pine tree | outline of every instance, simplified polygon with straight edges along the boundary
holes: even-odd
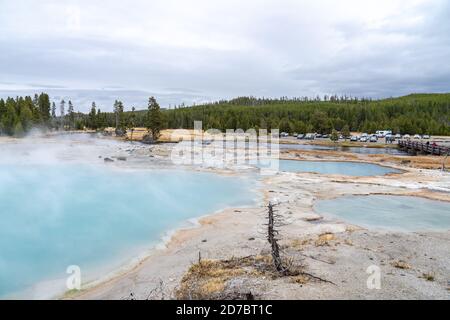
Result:
[[[159,105],[154,97],[150,97],[149,99],[148,108],[148,118],[147,127],[151,132],[153,141],[157,141],[159,139],[161,130],[163,125],[162,113]]]
[[[341,131],[341,133],[346,141],[349,136],[350,138],[350,129],[348,125],[347,124],[345,125],[344,126]]]
[[[21,108],[20,113],[20,120],[23,132],[24,131],[25,132],[29,131],[32,127],[33,123],[33,115],[28,105],[24,104]]]
[[[6,114],[6,108],[5,101],[2,99],[0,99],[0,135],[4,133],[4,131],[3,120]]]
[[[42,118],[39,106],[39,95],[37,94],[35,94],[33,100],[32,99],[32,104],[33,122],[36,124],[40,124],[40,123],[42,120]]]
[[[6,134],[9,135],[13,135],[15,127],[18,121],[18,119],[15,108],[15,102],[12,98],[8,98],[5,103],[6,111],[5,115],[3,117],[3,128]]]
[[[50,108],[51,110],[50,100],[48,94],[44,93],[41,93],[38,98],[38,105],[40,114],[44,125],[47,125],[50,118]]]
[[[23,136],[25,133],[24,129],[20,120],[21,119],[16,119],[13,132],[14,136],[19,137],[23,137]]]
[[[52,102],[51,115],[54,120],[56,117],[56,106],[55,102]]]
[[[96,110],[96,106],[95,102],[92,102],[91,110],[89,114],[89,127],[92,129],[97,129],[97,123],[96,119],[97,117]]]
[[[75,114],[73,105],[70,99],[68,102],[68,110],[69,124],[69,128],[72,129],[75,127]]]
[[[334,129],[333,129],[330,137],[331,141],[332,141],[336,143],[337,143],[339,139],[339,135],[337,131]]]
[[[0,99],[0,120],[2,116],[6,113],[6,109],[5,102],[3,99]]]
[[[123,115],[124,109],[122,101],[116,100],[113,107],[115,116],[115,124],[116,134],[122,134],[122,132],[124,128],[124,122]]]

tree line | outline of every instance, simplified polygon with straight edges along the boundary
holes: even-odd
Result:
[[[414,94],[408,96],[378,100],[362,99],[347,97],[327,96],[322,99],[318,97],[313,99],[303,98],[293,98],[269,99],[249,97],[242,97],[227,101],[222,101],[189,107],[177,108],[166,111],[167,126],[171,128],[193,128],[193,120],[202,120],[204,129],[214,128],[223,130],[240,128],[246,130],[250,128],[263,128],[268,129],[275,128],[288,133],[302,133],[313,132],[330,134],[333,130],[341,131],[345,129],[370,133],[379,130],[391,130],[395,133],[450,135],[450,94]]]
[[[144,111],[137,111],[132,106],[131,111],[125,112],[124,104],[119,100],[114,101],[113,112],[103,112],[97,106],[95,102],[92,102],[89,113],[76,112],[73,104],[71,100],[66,101],[63,99],[57,103],[50,101],[49,95],[45,93],[37,94],[33,98],[30,96],[12,98],[0,99],[0,135],[16,136],[21,137],[33,128],[37,128],[43,130],[56,130],[61,131],[91,129],[94,130],[101,130],[107,127],[113,127],[118,135],[123,134],[128,130],[140,126],[148,128],[154,138],[158,138],[160,130],[164,127],[165,123],[164,118],[159,105],[154,97],[149,98],[148,109]]]
[[[33,98],[30,96],[3,99],[0,99],[0,135],[11,135],[20,136],[24,134],[32,128],[55,128],[61,125],[61,116],[57,122],[57,119],[55,102],[51,103],[48,94],[44,93],[39,94],[35,94]],[[67,117],[63,117],[69,126],[74,127],[75,119],[75,114],[72,102],[69,100],[68,107],[68,113]]]
[[[391,130],[395,133],[412,134],[450,135],[450,94],[413,94],[404,97],[375,100],[368,98],[360,98],[336,95],[311,98],[306,97],[292,98],[283,97],[275,99],[248,97],[241,97],[230,100],[225,100],[187,107],[183,104],[174,108],[163,110],[159,120],[160,128],[185,129],[193,129],[194,121],[202,121],[204,129],[218,129],[224,131],[228,129],[267,129],[278,128],[281,132],[296,133],[302,133],[315,132],[329,135],[334,130],[344,132],[356,131],[373,133],[378,130]],[[126,112],[123,117],[126,119],[131,117],[135,126],[148,127],[149,115],[147,110]],[[108,126],[114,126],[114,120],[110,119]]]
[[[149,97],[147,110],[136,111],[135,107],[131,107],[131,111],[124,111],[124,105],[120,100],[116,100],[113,105],[113,112],[101,112],[101,110],[97,108],[95,102],[93,102],[90,111],[87,116],[83,117],[83,125],[87,128],[97,130],[109,127],[113,127],[118,135],[124,134],[128,130],[132,130],[136,127],[146,127],[151,134],[151,137],[156,140],[159,139],[160,131],[167,126],[164,115],[158,103],[154,97]]]
[[[0,99],[0,134],[20,136],[34,127],[58,130],[89,129],[100,130],[107,127],[114,127],[119,134],[136,127],[147,127],[154,137],[159,136],[159,131],[165,128],[175,128],[192,129],[195,121],[202,121],[204,130],[213,128],[221,130],[232,129],[270,129],[275,128],[288,133],[305,133],[309,132],[330,133],[334,130],[342,132],[355,131],[372,133],[378,130],[391,130],[395,133],[450,135],[450,94],[415,94],[402,97],[376,100],[343,96],[330,96],[310,98],[305,97],[291,98],[284,97],[275,99],[248,97],[242,97],[187,107],[183,105],[170,109],[162,110],[154,97],[149,98],[147,110],[136,110],[133,106],[129,112],[120,100],[116,100],[113,105],[113,112],[102,112],[93,101],[89,113],[75,112],[71,101],[50,102],[48,94],[42,93],[40,95],[12,98]]]

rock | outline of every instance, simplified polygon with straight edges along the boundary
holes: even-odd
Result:
[[[114,162],[114,160],[110,158],[106,157],[105,159],[104,157],[104,162]]]
[[[117,136],[121,137],[126,135],[126,130],[122,129],[116,129],[115,132],[116,136]]]
[[[147,135],[144,135],[141,142],[147,144],[154,144],[155,142],[150,134],[145,134]]]
[[[127,158],[123,156],[119,156],[115,158],[118,160],[121,161],[127,161]]]
[[[399,269],[411,269],[411,266],[407,263],[405,261],[399,260],[400,261],[396,261],[392,262],[392,266]]]
[[[309,216],[304,218],[304,220],[308,222],[312,222],[317,221],[323,219],[323,217],[318,215],[311,215]]]

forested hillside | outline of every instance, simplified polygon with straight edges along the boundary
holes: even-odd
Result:
[[[332,96],[312,99],[304,98],[263,99],[250,97],[242,97],[227,101],[222,101],[201,105],[162,110],[161,123],[162,128],[193,128],[195,119],[202,121],[204,129],[214,128],[221,129],[277,128],[281,131],[303,133],[309,132],[330,133],[333,129],[340,130],[347,125],[353,131],[373,132],[377,130],[391,129],[395,133],[450,135],[450,94],[413,94],[404,97],[375,100]],[[63,130],[87,128],[100,129],[107,127],[115,127],[123,129],[133,127],[148,127],[152,120],[148,110],[133,111],[124,112],[126,108],[121,101],[115,101],[112,112],[101,112],[93,102],[89,114],[76,113],[71,102],[67,102],[67,113],[65,100],[51,103],[47,94],[43,93],[32,97],[23,97],[0,99],[0,134],[19,135],[36,126]]]
[[[241,128],[245,130],[249,128],[278,128],[282,131],[303,133],[310,132],[329,133],[332,129],[341,130],[346,124],[353,131],[373,132],[377,130],[390,129],[395,132],[406,133],[426,133],[436,135],[450,135],[450,94],[417,94],[402,97],[373,101],[366,99],[351,99],[343,97],[339,98],[335,96],[312,100],[304,99],[260,99],[245,97],[204,105],[174,109],[166,112],[168,127],[173,128],[192,128],[194,120],[202,120],[205,128],[216,128],[220,129],[233,128]]]

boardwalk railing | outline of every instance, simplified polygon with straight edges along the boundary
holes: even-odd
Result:
[[[442,146],[436,145],[431,144],[433,143],[425,143],[416,141],[404,140],[399,140],[398,143],[399,147],[418,152],[435,155],[448,155],[450,152],[450,148]]]

